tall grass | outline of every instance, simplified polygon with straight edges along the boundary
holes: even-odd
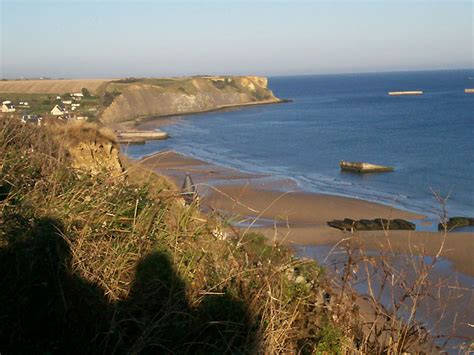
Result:
[[[344,350],[344,341],[349,338],[349,330],[336,322],[323,299],[330,288],[320,267],[313,261],[295,259],[290,252],[279,245],[269,245],[261,236],[249,233],[222,238],[215,232],[225,230],[222,221],[201,214],[196,205],[186,206],[167,181],[138,168],[129,167],[122,175],[113,177],[105,171],[95,175],[72,168],[74,156],[70,151],[80,142],[112,141],[112,137],[92,125],[57,128],[22,125],[14,120],[6,119],[0,122],[0,269],[0,352],[109,353],[144,352],[185,353],[223,353],[338,352]]]

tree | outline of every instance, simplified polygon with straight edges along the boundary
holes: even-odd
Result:
[[[81,93],[82,91],[83,96],[86,98],[91,97],[91,95],[87,88],[82,88]]]

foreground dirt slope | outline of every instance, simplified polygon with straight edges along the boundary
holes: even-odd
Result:
[[[265,77],[197,77],[169,79],[147,79],[130,82],[122,81],[110,83],[107,88],[107,92],[114,94],[114,101],[102,112],[101,121],[105,123],[116,123],[147,116],[160,116],[209,111],[229,106],[245,105],[250,104],[280,102],[267,87],[268,83]]]

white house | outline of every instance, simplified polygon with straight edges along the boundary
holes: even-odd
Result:
[[[10,102],[12,101],[3,101],[1,111],[4,113],[14,112],[16,111],[15,106]]]
[[[62,103],[65,104],[69,105],[72,104],[72,100],[63,100]]]
[[[60,116],[66,114],[67,112],[64,107],[58,104],[56,105],[55,105],[51,111],[51,114],[55,116]]]
[[[81,97],[85,96],[81,93],[74,93],[72,94],[70,95],[72,96],[77,97]]]
[[[42,121],[42,117],[38,115],[34,115],[26,114],[24,115],[22,115],[22,117],[20,121],[23,123],[27,123],[36,124],[39,126],[41,125]]]

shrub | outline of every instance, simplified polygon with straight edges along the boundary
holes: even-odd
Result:
[[[105,108],[111,105],[111,104],[117,96],[121,95],[121,93],[117,91],[111,91],[113,92],[106,91],[108,92],[105,92],[102,98],[102,106]]]
[[[83,93],[84,98],[90,98],[91,96],[91,95],[87,88],[82,88],[81,91],[82,95]]]

